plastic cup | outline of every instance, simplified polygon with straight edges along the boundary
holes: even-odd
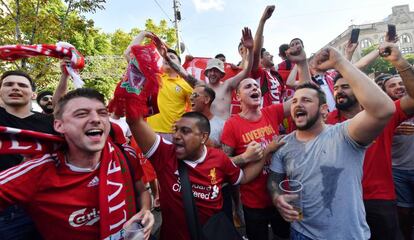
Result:
[[[283,192],[285,194],[295,196],[291,198],[288,202],[294,209],[296,211],[299,213],[299,221],[303,220],[303,209],[302,194],[303,186],[301,182],[297,180],[285,180],[281,182],[280,181],[279,187]]]
[[[136,221],[134,222],[124,229],[125,230],[124,235],[124,240],[144,240],[144,226],[139,222],[141,221]]]

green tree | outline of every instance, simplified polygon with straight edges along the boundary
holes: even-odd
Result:
[[[0,45],[13,44],[36,44],[41,43],[54,44],[60,41],[66,41],[75,46],[85,57],[85,68],[81,71],[81,76],[85,82],[85,86],[94,88],[100,91],[108,98],[112,97],[113,90],[126,69],[126,62],[122,56],[124,51],[133,38],[142,30],[133,27],[128,33],[118,29],[113,33],[105,33],[95,27],[93,21],[85,18],[84,14],[104,9],[105,0],[9,0],[0,0]],[[59,60],[47,57],[37,57],[14,62],[0,62],[0,71],[12,69],[21,69],[29,73],[35,80],[40,90],[55,88],[60,77]],[[145,29],[155,33],[170,46],[175,46],[176,41],[174,28],[169,28],[166,20],[161,20],[158,25],[151,19],[147,19],[145,23]]]
[[[111,46],[108,35],[100,32],[94,27],[94,23],[90,20],[86,20],[82,14],[88,12],[95,12],[96,10],[103,9],[104,0],[44,0],[8,1],[0,0],[1,11],[0,14],[0,33],[2,37],[0,40],[0,45],[11,44],[31,44],[44,43],[53,44],[61,40],[71,43],[84,55],[106,54],[111,55],[112,53]],[[2,71],[15,68],[21,69],[27,72],[34,78],[40,89],[53,85],[59,78],[59,60],[51,58],[37,57],[9,63],[3,61],[0,65]]]
[[[376,75],[380,73],[395,73],[395,68],[387,61],[380,57],[379,57],[370,64],[364,69],[364,71],[367,75],[373,73]],[[362,56],[364,56],[371,52],[372,51],[378,51],[378,45],[373,45],[369,47],[362,50]]]
[[[175,32],[175,28],[170,27],[169,28],[166,20],[162,20],[160,21],[158,26],[156,25],[152,19],[147,19],[145,25],[145,30],[150,31],[154,33],[170,47],[175,47],[177,41]]]

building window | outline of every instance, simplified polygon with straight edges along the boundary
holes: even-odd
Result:
[[[364,39],[360,41],[360,43],[361,49],[362,49],[372,46],[372,42],[368,39]]]
[[[413,48],[411,47],[407,47],[405,48],[401,48],[401,53],[403,54],[412,53],[413,52]]]
[[[401,35],[400,39],[400,43],[402,44],[407,43],[411,43],[412,41],[409,35],[408,34],[405,34]]]

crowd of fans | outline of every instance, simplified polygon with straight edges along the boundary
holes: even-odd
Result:
[[[303,41],[297,37],[277,48],[282,63],[274,64],[272,54],[263,47],[265,23],[273,14],[274,6],[267,6],[263,13],[254,36],[249,28],[243,28],[239,52],[242,60],[236,65],[227,63],[223,53],[207,61],[202,80],[191,74],[182,66],[180,56],[161,42],[154,42],[163,60],[157,102],[159,112],[149,117],[130,115],[127,108],[120,114],[113,105],[107,106],[102,94],[93,89],[83,88],[68,91],[68,73],[64,70],[65,60],[61,64],[61,79],[55,91],[36,92],[35,83],[29,75],[19,70],[3,72],[0,82],[0,126],[19,129],[14,133],[29,130],[42,133],[32,141],[40,141],[51,134],[61,136],[62,145],[44,154],[28,154],[29,146],[18,139],[11,137],[11,148],[26,154],[2,154],[0,164],[0,239],[125,239],[125,229],[135,221],[143,225],[145,239],[211,239],[202,228],[215,214],[224,213],[225,219],[240,231],[235,238],[252,240],[279,239],[413,239],[414,216],[414,68],[403,56],[394,41],[387,38],[378,48],[355,63],[350,62],[358,43],[349,42],[343,54],[330,47],[324,48],[308,59]],[[374,81],[360,70],[379,57],[390,62],[399,74],[380,74]],[[188,214],[191,207],[183,202],[183,169],[188,172],[196,214]],[[292,204],[300,194],[287,194],[280,189],[285,179],[301,182],[300,209]],[[145,38],[156,39],[153,33],[142,31],[125,50],[125,60],[133,62],[131,47],[143,44]],[[32,98],[42,107],[42,113],[32,111]],[[150,212],[161,212],[162,220],[160,231],[154,228],[161,221]],[[227,66],[237,73],[228,77]],[[193,60],[193,56],[186,56],[186,63]]]

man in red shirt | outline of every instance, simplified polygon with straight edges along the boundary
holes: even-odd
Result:
[[[238,100],[240,101],[242,111],[238,115],[234,115],[226,121],[221,138],[222,144],[222,148],[227,155],[232,157],[234,163],[245,168],[248,167],[247,161],[251,160],[246,157],[249,145],[259,145],[262,149],[279,134],[279,125],[289,113],[290,102],[282,104],[276,104],[260,109],[261,101],[261,93],[259,85],[254,79],[249,78],[240,82],[236,92]],[[264,168],[258,177],[251,182],[240,187],[241,197],[246,225],[246,234],[249,239],[268,239],[268,223],[272,225],[273,232],[280,237],[285,238],[289,238],[289,226],[287,222],[283,221],[277,211],[273,206],[266,188],[267,175],[269,162],[266,162]]]
[[[103,95],[93,89],[77,89],[69,93],[59,100],[55,110],[54,129],[65,137],[66,145],[65,150],[61,150],[26,161],[21,164],[0,173],[0,210],[12,204],[18,204],[24,207],[33,220],[44,239],[78,240],[105,239],[123,239],[123,226],[128,219],[142,218],[146,238],[148,238],[154,222],[152,214],[148,211],[149,195],[143,194],[144,188],[140,181],[142,171],[134,154],[131,150],[125,149],[123,154],[117,146],[107,139],[110,129],[110,122]],[[127,194],[133,184],[140,188],[142,199],[147,198],[142,203],[142,210],[132,218],[135,213],[135,196]],[[125,156],[129,159],[132,167],[131,171],[136,171],[134,182],[130,182],[131,178],[129,174],[121,179],[120,174],[126,168],[120,165],[126,162]]]
[[[283,103],[283,96],[284,86],[282,78],[276,70],[274,66],[273,57],[267,50],[263,48],[263,33],[265,22],[272,16],[275,6],[271,5],[272,6],[267,6],[261,18],[254,38],[253,59],[252,73],[251,76],[258,81],[260,85],[263,98],[263,107],[268,106],[272,104],[279,103]]]
[[[222,187],[225,182],[232,184],[246,183],[257,176],[263,167],[264,160],[258,161],[243,170],[239,169],[221,150],[204,146],[208,140],[210,132],[209,120],[202,114],[197,112],[187,112],[175,123],[172,143],[162,138],[153,131],[141,117],[135,120],[128,119],[131,130],[138,144],[148,159],[152,162],[160,184],[160,203],[163,222],[161,228],[160,239],[175,239],[186,240],[190,238],[182,197],[181,186],[178,169],[179,161],[183,161],[188,170],[189,179],[191,183],[195,205],[197,206],[200,224],[204,224],[213,215],[222,209]],[[271,147],[267,148],[270,153]]]
[[[362,183],[363,187],[363,195],[367,221],[371,231],[372,239],[397,239],[399,235],[398,220],[395,198],[396,199],[391,166],[392,161],[391,154],[391,149],[392,139],[395,129],[405,120],[414,115],[414,74],[413,69],[407,61],[402,56],[396,45],[392,43],[383,43],[380,47],[380,53],[384,52],[386,48],[391,50],[391,54],[384,58],[392,63],[400,73],[401,78],[396,78],[392,81],[403,82],[407,89],[407,95],[402,90],[398,97],[394,97],[396,109],[395,113],[382,132],[368,149],[366,153],[364,162]],[[335,124],[344,121],[353,117],[362,110],[347,82],[347,80],[338,76],[334,86],[334,93],[337,109],[329,114],[327,120],[327,124]]]

